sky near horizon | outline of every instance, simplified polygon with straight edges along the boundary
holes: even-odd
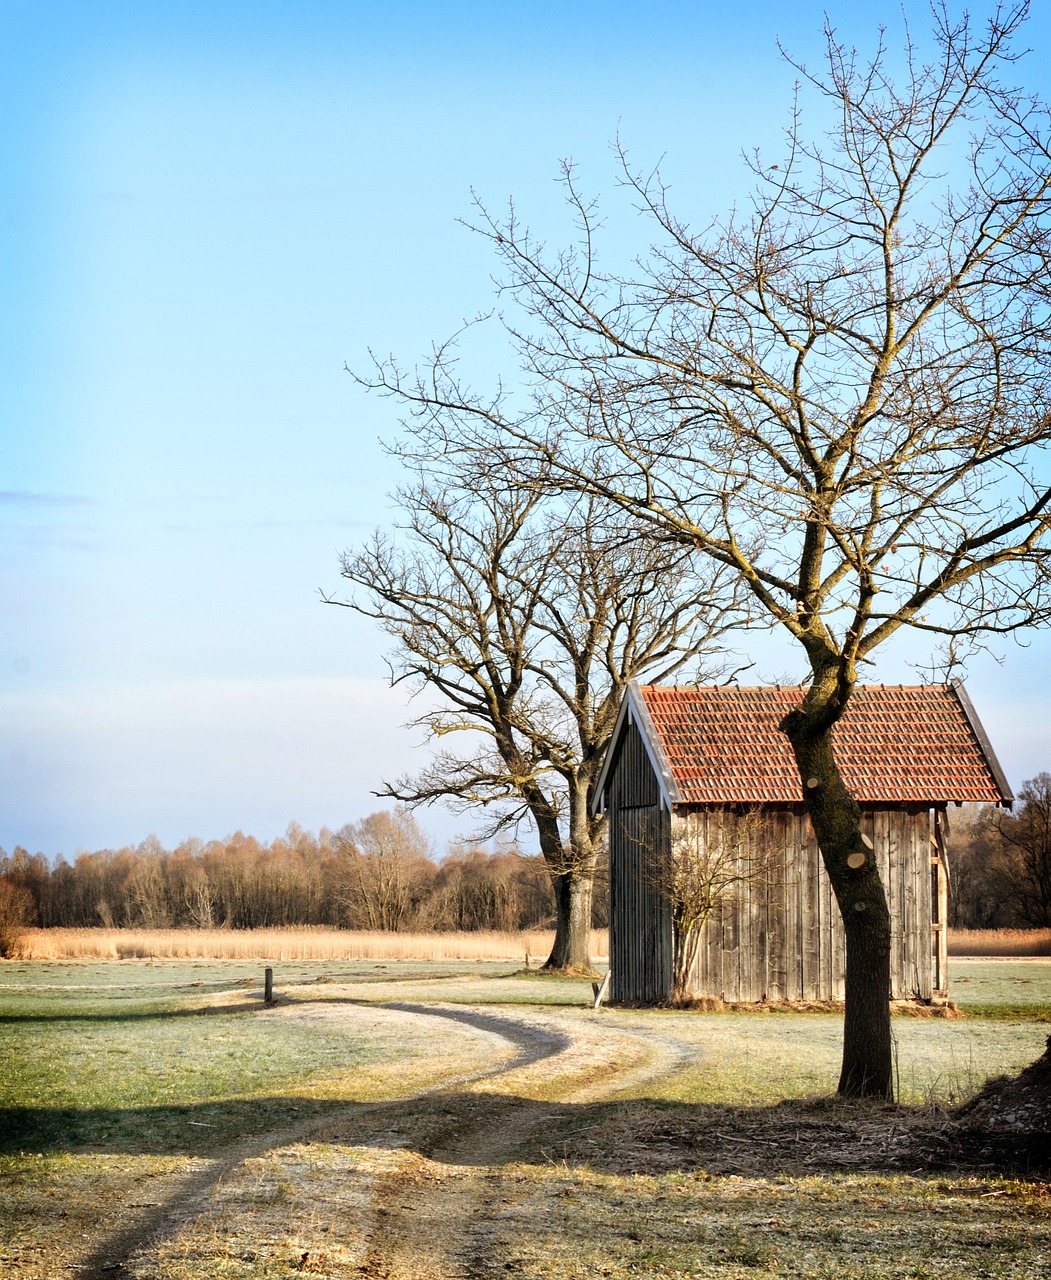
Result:
[[[268,841],[294,820],[307,829],[341,826],[386,805],[370,792],[427,758],[402,691],[386,687],[383,638],[368,621],[321,603],[320,592],[340,593],[339,554],[393,519],[397,469],[381,445],[396,432],[396,406],[361,393],[343,366],[364,367],[369,347],[411,363],[494,300],[487,246],[460,223],[471,214],[472,192],[495,207],[513,197],[526,222],[555,236],[565,223],[556,180],[560,158],[573,157],[588,190],[617,195],[611,145],[617,133],[641,165],[663,160],[677,207],[699,222],[748,193],[741,149],[777,150],[797,74],[778,57],[777,39],[804,60],[818,57],[825,9],[846,38],[870,46],[875,20],[840,2],[724,5],[672,2],[649,14],[624,4],[368,4],[333,0],[128,3],[0,0],[0,746],[0,846],[54,854],[243,831]],[[973,663],[967,686],[1013,785],[1051,766],[1051,637]],[[1051,14],[1031,20],[1019,80],[1047,96]],[[792,677],[799,662],[788,647],[763,650],[756,680]],[[418,816],[440,845],[471,822],[428,809]],[[629,249],[638,228],[622,216],[608,230],[616,249]],[[916,678],[893,656],[874,678]]]

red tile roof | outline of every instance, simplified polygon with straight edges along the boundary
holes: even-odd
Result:
[[[953,686],[856,686],[843,718],[833,729],[834,749],[847,786],[862,805],[972,801],[995,803],[1011,799],[1009,790],[965,693]],[[788,740],[778,727],[783,715],[801,702],[804,690],[798,686],[744,688],[733,686],[684,688],[652,686],[638,688],[682,803],[795,803],[803,801],[802,787]]]

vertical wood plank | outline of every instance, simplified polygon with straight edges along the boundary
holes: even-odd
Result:
[[[940,811],[935,810],[933,817],[932,880],[931,890],[932,896],[932,997],[943,999],[948,998],[948,964],[947,943],[948,921],[948,858],[947,825]]]
[[[916,814],[901,813],[900,818],[899,852],[902,889],[900,939],[902,979],[899,998],[904,999],[914,998],[918,993],[920,983],[914,948],[914,944],[918,915],[917,887],[915,873]]]
[[[768,988],[771,1000],[784,1000],[788,998],[786,923],[788,911],[788,886],[793,872],[793,860],[788,816],[782,812],[777,817],[782,853],[780,864],[781,874],[771,886],[769,914],[768,918],[769,950]]]

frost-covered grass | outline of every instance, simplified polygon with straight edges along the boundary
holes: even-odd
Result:
[[[715,1177],[702,1173],[623,1177],[567,1166],[531,1170],[524,1182],[508,1183],[502,1237],[510,1271],[521,1277],[601,1277],[617,1280],[646,1276],[658,1280],[753,1280],[766,1275],[834,1280],[1026,1280],[1046,1274],[1051,1238],[1048,1187],[996,1179],[867,1174]]]
[[[954,1003],[968,1016],[1001,1019],[1040,1019],[1051,1022],[1051,959],[972,959],[952,958],[949,964],[950,993]]]
[[[62,1150],[89,1145],[131,1152],[209,1154],[232,1139],[314,1112],[399,1091],[402,1071],[422,1083],[445,1076],[458,1063],[426,1024],[388,1010],[354,1007],[352,1020],[286,1016],[289,1010],[335,989],[308,972],[289,975],[273,1010],[263,1007],[262,973],[242,973],[242,966],[46,965],[23,964],[0,967],[0,1056],[7,1066],[0,1077],[0,1152]],[[346,1002],[359,987],[339,987]]]
[[[489,1031],[445,1018],[421,1018],[398,1005],[528,1006],[567,1031],[607,1031],[627,1045],[675,1044],[678,1065],[667,1074],[622,1090],[591,1113],[551,1097],[551,1129],[533,1163],[501,1164],[484,1177],[500,1208],[492,1252],[508,1273],[524,1276],[753,1276],[1011,1278],[1041,1274],[1051,1242],[1048,1188],[985,1177],[855,1173],[709,1175],[682,1162],[667,1172],[621,1175],[604,1156],[622,1158],[641,1117],[773,1104],[831,1093],[838,1070],[841,1020],[836,1014],[590,1009],[590,982],[523,975],[516,964],[487,961],[300,961],[275,964],[276,1006],[262,1006],[262,966],[252,961],[11,962],[0,966],[0,1240],[0,1274],[19,1280],[50,1279],[86,1257],[84,1240],[113,1232],[237,1150],[265,1162],[239,1188],[236,1228],[248,1243],[231,1253],[231,1234],[197,1239],[189,1226],[157,1275],[172,1280],[225,1273],[251,1280],[296,1269],[292,1244],[259,1244],[256,1214],[286,1214],[289,1240],[300,1241],[296,1206],[313,1204],[309,1159],[286,1176],[267,1135],[325,1125],[333,1160],[345,1171],[359,1159],[333,1135],[368,1114],[390,1135],[370,1151],[400,1150],[413,1124],[450,1129],[475,1114],[469,1092],[429,1111],[398,1101],[420,1090],[491,1067],[513,1051]],[[1048,1032],[1051,962],[953,961],[953,996],[969,1015],[962,1019],[894,1019],[900,1098],[922,1110],[960,1100],[992,1075],[1015,1071],[1038,1055]],[[565,1125],[580,1131],[577,1148],[556,1146]],[[287,1184],[288,1204],[270,1201]],[[332,1203],[347,1201],[334,1183]]]
[[[647,1010],[609,1011],[604,1015],[625,1028],[668,1033],[697,1046],[695,1060],[647,1091],[648,1097],[687,1103],[766,1106],[782,1100],[826,1095],[833,1092],[839,1074],[843,1020],[836,1014],[719,1012],[701,1013]],[[1035,1020],[996,1021],[983,1019],[895,1018],[892,1023],[898,1098],[904,1105],[954,1105],[975,1094],[990,1077],[1017,1072],[1041,1054],[1049,1027]]]

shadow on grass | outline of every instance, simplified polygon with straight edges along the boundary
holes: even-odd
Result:
[[[750,1108],[647,1101],[566,1104],[498,1094],[440,1090],[391,1102],[336,1103],[284,1097],[130,1109],[43,1109],[0,1112],[0,1150],[133,1154],[182,1153],[208,1159],[176,1196],[109,1237],[79,1268],[86,1280],[106,1280],[145,1240],[169,1230],[183,1210],[245,1159],[300,1142],[408,1151],[449,1164],[499,1169],[524,1163],[582,1169],[613,1176],[680,1174],[689,1176],[770,1179],[829,1175],[1011,1172],[1030,1177],[1047,1169],[1051,1154],[1046,1135],[1019,1135],[1009,1150],[954,1141],[942,1122],[905,1108],[822,1099]]]
[[[249,1135],[283,1129],[301,1121],[347,1111],[347,1104],[284,1096],[242,1100],[221,1100],[179,1105],[157,1105],[123,1108],[34,1107],[0,1109],[0,1155],[69,1153],[87,1150],[138,1155],[172,1154],[205,1157],[222,1152],[232,1142]]]
[[[947,1117],[910,1108],[832,1099],[787,1100],[769,1106],[735,1106],[638,1099],[582,1104],[548,1102],[497,1093],[467,1091],[462,1087],[559,1054],[571,1044],[565,1032],[548,1027],[542,1031],[499,1013],[391,1001],[385,1007],[463,1024],[498,1034],[517,1048],[515,1056],[416,1094],[387,1102],[321,1099],[292,1095],[221,1097],[164,1105],[117,1107],[34,1107],[0,1109],[0,1154],[92,1151],[109,1153],[185,1155],[220,1159],[245,1141],[281,1146],[295,1132],[313,1139],[327,1131],[326,1141],[368,1145],[385,1127],[396,1126],[399,1145],[429,1156],[444,1146],[462,1164],[490,1164],[491,1143],[477,1159],[469,1137],[485,1128],[497,1133],[505,1120],[529,1137],[517,1158],[565,1160],[615,1174],[704,1169],[713,1173],[795,1174],[829,1168],[862,1170],[937,1166],[961,1146],[948,1133]],[[988,1155],[991,1163],[1046,1169],[1051,1163],[1051,1142],[1042,1134],[1019,1134],[1015,1144],[974,1147],[967,1159]],[[83,1016],[99,1022],[198,1017],[258,1011],[254,1002]],[[343,996],[338,1003],[374,1008],[372,1001]]]
[[[1032,1173],[1048,1166],[1051,1147],[1046,1134],[1019,1135],[1011,1150],[996,1150],[981,1136],[962,1146],[942,1116],[926,1115],[914,1109],[820,1099],[747,1107],[639,1099],[578,1103],[552,1102],[465,1087],[561,1052],[571,1041],[559,1030],[531,1026],[491,1012],[392,1002],[387,1006],[497,1032],[518,1050],[512,1062],[501,1059],[469,1076],[392,1101],[319,1100],[304,1096],[220,1097],[190,1103],[128,1107],[45,1107],[0,1109],[0,1154],[184,1155],[207,1161],[172,1199],[109,1238],[79,1270],[86,1280],[107,1276],[145,1239],[170,1227],[186,1207],[244,1159],[300,1142],[410,1151],[449,1164],[499,1169],[523,1162],[587,1169],[616,1176],[679,1173],[703,1177],[736,1176],[763,1179],[827,1174],[908,1173],[939,1169]],[[254,1004],[85,1016],[101,1023],[253,1011]]]
[[[563,1163],[617,1176],[675,1173],[769,1177],[968,1168],[1035,1175],[1051,1169],[1048,1134],[966,1134],[944,1116],[898,1106],[827,1099],[791,1100],[765,1106],[704,1105],[646,1100],[573,1105],[468,1091],[437,1091],[423,1098],[354,1103],[285,1096],[131,1108],[32,1108],[0,1110],[0,1155],[74,1153],[188,1156],[223,1160],[236,1147],[258,1143],[260,1151],[296,1140],[401,1149],[467,1166],[494,1164],[493,1142],[478,1143],[478,1134],[510,1134],[496,1163]]]
[[[155,1009],[115,1010],[111,1012],[81,1012],[66,1009],[45,1013],[0,1014],[0,1026],[9,1026],[72,1023],[93,1023],[106,1024],[207,1017],[216,1015],[247,1014],[254,1013],[263,998],[260,992],[254,1004],[246,1004],[243,1000],[236,1003],[208,1005],[194,1005],[182,1009],[172,1008],[170,1003]],[[250,993],[247,998],[252,1000],[256,993]]]
[[[413,1111],[433,1096],[470,1098],[470,1111],[481,1095],[459,1095],[449,1092],[470,1079],[482,1079],[534,1063],[562,1052],[570,1042],[565,1033],[549,1030],[540,1036],[509,1017],[466,1009],[438,1009],[413,1003],[391,1002],[387,1007],[496,1032],[518,1049],[513,1058],[393,1103],[332,1101],[285,1095],[244,1098],[216,1098],[190,1103],[128,1107],[0,1107],[0,1155],[81,1151],[86,1149],[129,1154],[179,1154],[205,1157],[222,1153],[233,1141],[263,1133],[278,1133],[338,1114],[348,1118],[363,1110]],[[100,1015],[98,1020],[119,1022],[147,1018],[195,1017],[218,1013],[254,1013],[253,1008],[239,1004],[170,1011]],[[371,1001],[344,997],[339,1003],[375,1008]]]

